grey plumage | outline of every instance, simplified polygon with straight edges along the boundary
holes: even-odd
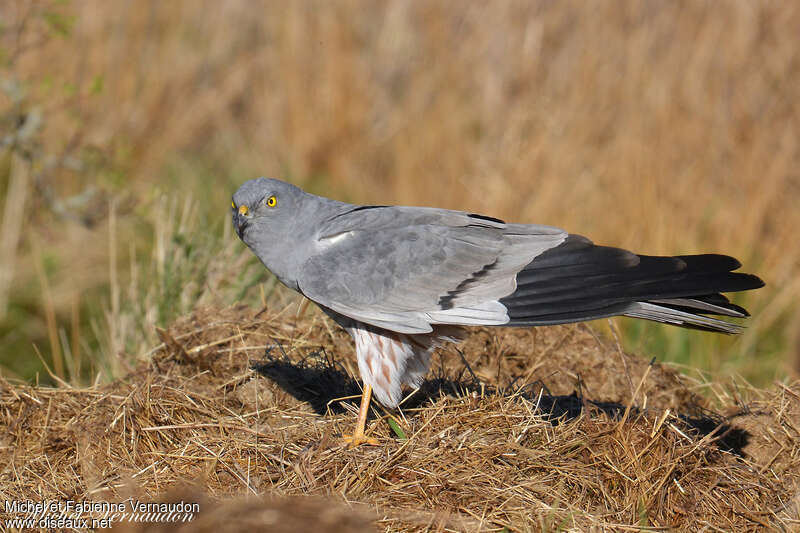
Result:
[[[279,180],[260,178],[243,184],[233,197],[232,222],[242,240],[283,283],[307,296],[354,336],[362,379],[373,387],[379,400],[389,407],[398,405],[402,383],[418,385],[427,369],[430,353],[436,345],[461,338],[457,326],[484,325],[527,326],[564,323],[621,315],[725,333],[738,333],[742,327],[707,315],[746,317],[746,311],[719,294],[762,287],[763,283],[758,277],[733,271],[741,266],[735,259],[720,255],[664,257],[641,256],[621,249],[597,246],[587,239],[550,226],[505,223],[490,217],[443,209],[391,206],[357,206],[314,196]]]

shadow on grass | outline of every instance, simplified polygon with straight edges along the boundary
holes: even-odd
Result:
[[[417,392],[401,405],[404,410],[419,408],[432,403],[445,394],[459,397],[476,393],[480,394],[522,398],[537,405],[537,413],[554,425],[571,421],[580,416],[584,411],[602,413],[615,420],[621,420],[628,405],[613,402],[590,399],[575,392],[569,395],[552,395],[541,381],[520,385],[513,382],[501,388],[482,385],[464,359],[463,366],[456,376],[446,377],[440,369],[439,376],[426,380]],[[313,352],[300,361],[292,361],[280,345],[267,346],[264,358],[252,365],[253,370],[270,379],[298,400],[307,403],[319,414],[347,412],[339,398],[353,397],[352,402],[358,404],[361,393],[361,385],[348,374],[342,365],[324,351]],[[743,449],[751,439],[749,433],[728,423],[727,418],[714,412],[698,408],[695,414],[676,414],[687,434],[694,434],[698,439],[711,435],[710,441],[722,450],[744,456]],[[628,419],[645,414],[658,415],[652,410],[642,410],[632,405]]]

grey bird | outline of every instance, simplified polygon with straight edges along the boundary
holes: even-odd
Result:
[[[747,317],[747,311],[720,294],[760,288],[764,281],[753,275],[734,271],[742,265],[730,256],[711,254],[666,257],[639,255],[623,249],[595,245],[587,238],[545,225],[513,224],[487,216],[437,208],[349,204],[310,194],[295,186],[276,179],[259,178],[245,182],[232,197],[232,223],[239,237],[282,283],[309,298],[354,338],[359,369],[364,385],[360,412],[354,434],[346,438],[353,444],[376,443],[364,435],[365,421],[372,392],[383,405],[393,408],[401,401],[403,384],[418,388],[426,375],[433,350],[442,343],[459,341],[465,335],[462,326],[533,326],[570,323],[620,315],[691,328],[731,334],[740,332],[742,326],[710,316]]]

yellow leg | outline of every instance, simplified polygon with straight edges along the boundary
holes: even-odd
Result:
[[[350,447],[355,447],[363,444],[374,445],[379,445],[378,439],[365,436],[365,429],[372,392],[372,387],[366,383],[362,394],[360,407],[355,429],[352,436],[343,436],[345,442],[349,443]]]

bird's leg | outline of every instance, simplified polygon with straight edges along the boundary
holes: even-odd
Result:
[[[365,436],[365,429],[372,392],[372,387],[365,383],[362,395],[360,407],[355,429],[352,436],[343,436],[343,438],[352,448],[363,444],[374,445],[379,445],[378,439]]]

